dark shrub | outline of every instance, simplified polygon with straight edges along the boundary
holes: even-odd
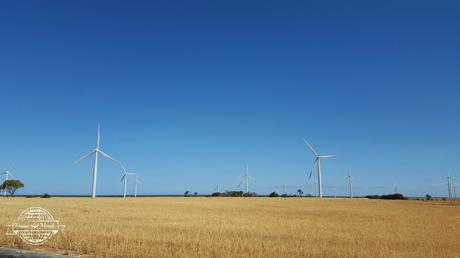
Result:
[[[273,193],[270,193],[269,197],[279,197],[279,195],[275,192],[271,192]]]
[[[365,198],[372,199],[380,199],[380,196],[378,195],[368,195],[364,197],[367,197]]]
[[[367,195],[366,198],[371,199],[378,199],[395,200],[404,200],[408,199],[401,194],[397,193],[396,194],[380,195],[382,196],[376,195]]]
[[[40,197],[43,198],[51,198],[51,196],[49,194],[45,193]]]

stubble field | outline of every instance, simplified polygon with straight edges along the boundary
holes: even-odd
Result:
[[[383,257],[460,257],[460,203],[435,201],[392,201],[353,199],[265,198],[205,198],[156,197],[152,198],[96,198],[54,198],[48,199],[28,198],[1,198],[0,246],[90,257]],[[6,236],[7,225],[16,219],[21,211],[32,206],[39,206],[45,208],[66,227],[43,246],[35,247],[27,244],[16,236]]]

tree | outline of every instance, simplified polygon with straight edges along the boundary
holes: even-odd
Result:
[[[432,198],[432,196],[428,194],[426,194],[426,200],[431,200]]]
[[[300,189],[298,189],[297,192],[299,196],[302,196],[303,195],[303,191]]]
[[[189,191],[187,190],[184,194],[185,198],[186,197],[189,195]]]
[[[197,196],[199,194],[196,192],[194,192],[194,195]]]
[[[24,185],[21,181],[17,180],[5,180],[0,187],[0,189],[6,191],[13,197],[17,189],[25,187],[24,186]]]
[[[269,197],[278,197],[279,195],[275,192],[271,192],[273,193],[270,193]]]

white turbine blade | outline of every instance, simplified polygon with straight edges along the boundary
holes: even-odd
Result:
[[[310,171],[310,173],[308,177],[308,181],[310,181],[312,176],[312,172],[314,171]]]
[[[318,157],[318,155],[316,151],[309,142],[304,139],[303,139],[305,143],[310,149],[315,156]]]
[[[126,176],[126,172],[125,175],[124,173],[121,179],[120,182],[122,182]]]
[[[98,150],[99,153],[105,157],[111,160],[120,164],[122,163],[117,160],[113,158],[107,154],[100,150]]]
[[[90,152],[86,154],[78,160],[73,163],[77,163],[85,159],[91,155],[96,151],[93,150],[91,151]]]
[[[321,155],[323,156],[319,156],[319,158],[324,159],[326,159],[336,157],[336,155]]]
[[[120,162],[119,163],[124,173],[127,173],[127,169],[126,168],[123,164],[124,163]]]
[[[98,124],[97,140],[97,148],[99,148],[100,144],[100,124]]]

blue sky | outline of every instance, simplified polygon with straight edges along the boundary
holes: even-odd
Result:
[[[346,172],[351,167],[356,178],[355,194],[389,193],[396,184],[400,192],[409,195],[446,195],[445,176],[449,171],[460,184],[459,146],[460,76],[460,5],[454,1],[332,1],[124,1],[1,1],[0,6],[0,87],[1,91],[0,166],[6,169],[14,159],[13,174],[27,185],[20,193],[91,194],[92,159],[76,165],[72,162],[95,146],[97,123],[102,125],[102,150],[125,163],[128,168],[139,173],[143,184],[139,189],[140,194],[180,194],[186,190],[208,193],[219,183],[222,189],[235,190],[247,162],[255,179],[250,186],[258,193],[280,192],[284,183],[292,193],[300,186],[307,193],[313,193],[312,184],[306,185],[306,177],[312,166],[313,157],[301,140],[305,136],[322,154],[338,154],[336,158],[323,163],[325,194],[331,194],[334,184],[339,195],[346,194]],[[118,194],[122,191],[120,167],[104,159],[100,165],[97,194]]]

